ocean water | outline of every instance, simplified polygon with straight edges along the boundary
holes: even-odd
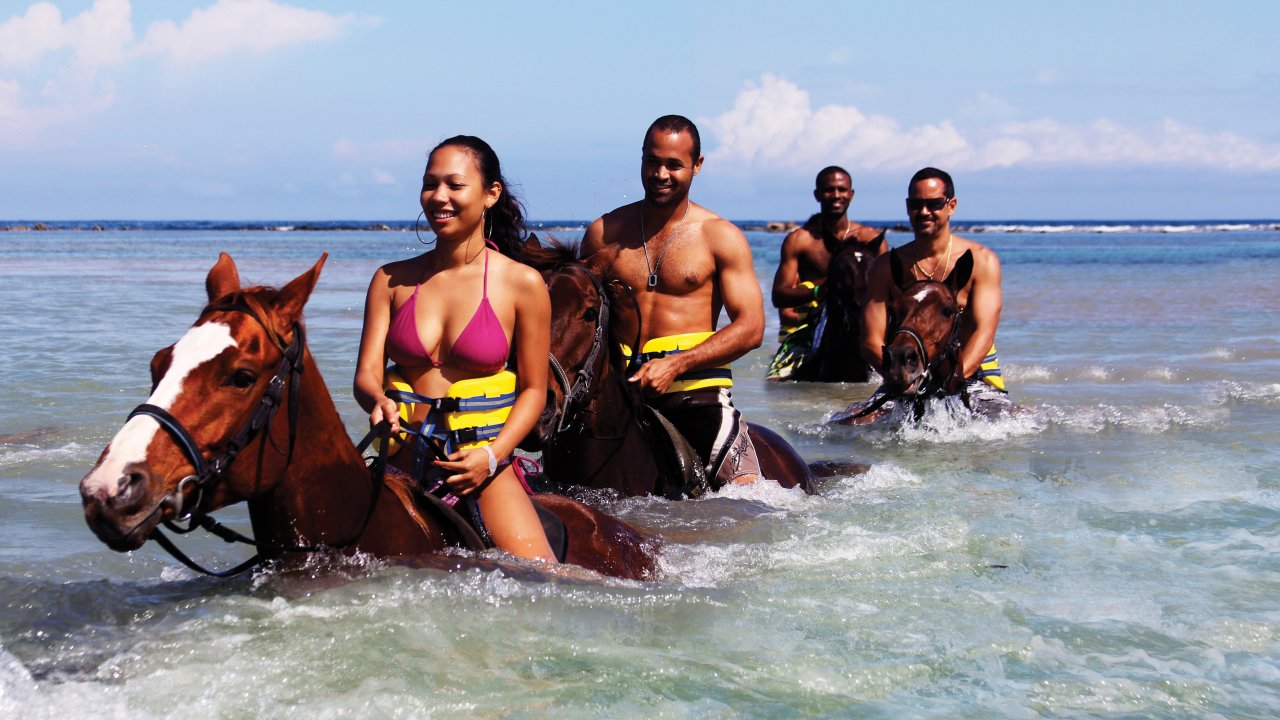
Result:
[[[121,555],[102,546],[83,523],[76,485],[134,406],[148,396],[150,355],[180,337],[203,304],[203,278],[223,249],[237,258],[244,281],[280,285],[331,253],[307,312],[310,345],[353,436],[365,425],[349,393],[366,282],[379,263],[421,251],[413,233],[334,223],[289,233],[290,223],[224,224],[67,224],[52,230],[0,233],[0,718],[491,718],[938,718],[1272,718],[1280,712],[1280,225],[1226,220],[1201,223],[986,223],[968,229],[1003,258],[1005,306],[997,343],[1012,395],[1028,412],[995,421],[972,421],[939,404],[914,427],[832,428],[822,419],[871,393],[871,385],[775,385],[762,382],[777,324],[771,317],[764,347],[736,362],[736,400],[750,419],[779,429],[809,460],[850,459],[873,464],[866,475],[832,478],[813,498],[762,484],[683,504],[647,498],[604,502],[608,509],[666,539],[662,577],[637,583],[556,574],[535,579],[481,569],[450,573],[389,566],[363,559],[314,567],[311,573],[216,580],[195,576],[153,546]],[[760,282],[768,288],[782,235],[749,230]],[[202,560],[226,566],[246,556],[240,549],[195,537],[185,544]],[[552,234],[573,240],[581,226],[558,222]],[[245,528],[243,510],[228,509],[223,520]]]

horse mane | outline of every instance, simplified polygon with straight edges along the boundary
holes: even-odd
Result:
[[[578,256],[579,248],[577,244],[563,242],[551,236],[543,240],[531,233],[520,250],[519,261],[540,271],[549,271],[556,270],[566,265],[580,262]]]

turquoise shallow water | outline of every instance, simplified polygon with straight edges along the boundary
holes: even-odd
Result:
[[[532,581],[479,570],[448,574],[361,562],[316,569],[317,579],[263,575],[226,582],[197,578],[151,546],[124,556],[100,546],[82,522],[76,484],[132,408],[149,394],[148,360],[186,331],[203,302],[203,277],[221,249],[235,255],[245,281],[283,284],[327,251],[332,255],[306,313],[312,349],[353,434],[364,423],[348,393],[366,281],[378,263],[419,250],[411,232],[281,232],[174,229],[0,233],[0,436],[45,431],[0,446],[0,717],[499,717],[1134,717],[1273,717],[1280,713],[1280,371],[1280,231],[1223,226],[1173,234],[1132,227],[1110,232],[989,232],[980,236],[1004,261],[1005,307],[998,344],[1014,398],[1034,412],[995,422],[969,422],[938,406],[915,429],[832,429],[821,418],[870,393],[867,385],[777,386],[761,381],[771,344],[738,361],[736,399],[750,418],[783,431],[809,460],[847,458],[874,464],[868,475],[832,479],[817,498],[760,486],[684,504],[633,498],[607,507],[668,539],[663,577],[643,584],[558,577]],[[781,236],[750,231],[761,283],[768,285]],[[194,539],[193,552],[224,565],[244,555],[220,543]]]

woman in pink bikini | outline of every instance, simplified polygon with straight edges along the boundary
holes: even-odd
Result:
[[[525,233],[522,206],[508,191],[496,154],[482,139],[459,135],[442,142],[429,154],[420,200],[426,219],[437,238],[434,248],[421,255],[382,266],[369,285],[354,387],[355,400],[370,413],[370,423],[390,420],[394,435],[392,465],[415,475],[429,490],[443,482],[435,491],[474,502],[495,545],[516,556],[556,561],[533,505],[507,459],[518,443],[533,427],[545,404],[550,334],[550,300],[539,272],[512,259],[518,257]],[[513,358],[514,379],[506,370]]]

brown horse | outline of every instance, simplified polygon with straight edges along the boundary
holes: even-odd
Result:
[[[205,281],[209,302],[192,328],[174,345],[159,351],[152,360],[153,391],[147,402],[136,409],[79,485],[87,523],[100,540],[119,552],[137,549],[153,536],[169,549],[171,542],[157,529],[161,522],[181,532],[199,525],[228,533],[207,514],[232,503],[246,501],[260,556],[299,560],[306,552],[338,550],[409,561],[435,555],[468,536],[437,502],[433,504],[408,476],[389,471],[383,479],[371,471],[350,439],[305,341],[301,316],[326,257],[281,289],[262,287],[241,288],[236,264],[223,252]],[[621,521],[564,497],[539,495],[534,500],[564,523],[568,561],[607,575],[637,579],[654,574],[656,543]],[[192,525],[184,529],[174,524],[190,517]]]
[[[617,281],[603,284],[596,272],[574,259],[572,251],[562,247],[533,249],[525,260],[539,269],[548,285],[552,306],[552,375],[547,406],[528,444],[541,447],[547,476],[559,484],[612,489],[628,495],[658,494],[674,499],[700,494],[708,484],[697,457],[677,433],[672,433],[666,421],[644,403],[635,384],[626,382],[619,340],[635,347],[635,338],[622,339],[611,336],[613,318],[618,311],[634,311],[635,303],[630,288]],[[757,451],[764,476],[787,488],[798,487],[814,493],[815,475],[787,441],[767,428],[749,423],[750,434]]]
[[[907,403],[916,418],[921,417],[927,399],[951,395],[964,396],[965,379],[959,358],[962,309],[957,300],[958,293],[969,281],[974,263],[971,251],[967,251],[958,259],[949,275],[942,282],[929,279],[914,280],[907,272],[895,251],[890,251],[890,265],[894,287],[887,311],[890,321],[887,341],[882,350],[884,384],[872,398],[850,408],[832,421],[843,424],[864,424],[880,417],[889,403]]]
[[[852,239],[839,246],[832,255],[825,284],[826,298],[815,330],[811,348],[804,359],[787,379],[798,381],[864,383],[871,378],[871,369],[862,358],[860,350],[862,319],[862,308],[867,292],[867,273],[884,238],[884,230],[874,240],[864,243]]]

